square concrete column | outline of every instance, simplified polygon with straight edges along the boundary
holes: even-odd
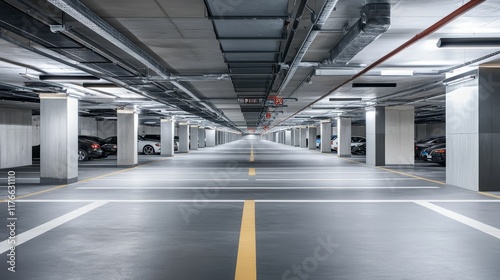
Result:
[[[76,183],[78,179],[78,97],[70,96],[66,94],[40,94],[40,139],[41,143],[40,150],[40,183],[52,185]]]
[[[331,141],[332,131],[331,122],[321,122],[321,145],[320,149],[322,153],[331,153]]]
[[[32,110],[22,109],[0,108],[0,169],[12,168],[16,167],[32,165],[32,143],[33,137],[32,114]]]
[[[124,108],[126,109],[118,109],[117,112],[117,165],[120,167],[132,167],[137,166],[138,162],[138,115],[135,109],[131,108],[130,109]]]
[[[300,126],[300,134],[299,132],[300,140],[300,147],[303,148],[307,148],[307,128],[306,126],[302,126],[301,128]]]
[[[290,130],[286,130],[285,133],[285,143],[283,144],[287,145],[291,145],[292,139],[292,131]]]
[[[191,125],[190,128],[190,150],[198,150],[199,148],[198,138],[199,126],[197,125]]]
[[[410,106],[397,106],[393,107],[385,107],[385,146],[387,147],[385,150],[385,165],[414,165],[415,155],[414,136],[415,132],[414,117],[415,116],[414,107]]]
[[[351,157],[351,123],[352,123],[350,118],[338,118],[337,121],[337,140],[338,145],[337,150],[337,155],[340,157]]]
[[[199,127],[198,137],[199,143],[199,148],[205,148],[206,146],[206,132],[205,127]]]
[[[188,153],[189,151],[190,140],[189,137],[189,125],[186,123],[181,123],[180,122],[178,131],[179,137],[179,144],[178,153]]]
[[[174,141],[175,121],[172,119],[162,119],[161,122],[161,155],[167,157],[173,157],[174,155]]]
[[[211,129],[207,129],[205,132],[206,134],[206,147],[215,147],[216,145],[216,130]]]
[[[308,129],[308,146],[309,150],[316,150],[316,142],[317,130],[316,126],[309,126]]]
[[[295,129],[291,129],[290,132],[291,132],[290,143],[291,146],[295,146]]]
[[[294,145],[292,146],[296,147],[300,147],[300,128],[296,128],[292,131],[294,131]]]
[[[498,181],[498,175],[500,168],[500,89],[500,68],[488,67],[480,67],[479,69],[468,72],[458,77],[447,77],[450,83],[447,87],[446,104],[446,183],[455,186],[475,191],[500,191],[500,185]]]
[[[384,166],[385,164],[385,107],[372,107],[366,109],[366,164],[373,166]]]

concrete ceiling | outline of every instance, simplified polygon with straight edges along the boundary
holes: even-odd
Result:
[[[38,93],[47,88],[76,89],[86,94],[81,103],[81,114],[95,117],[112,115],[115,108],[138,104],[150,118],[178,115],[191,115],[190,121],[238,130],[273,128],[314,123],[318,118],[346,116],[362,122],[366,106],[415,105],[417,117],[436,111],[430,118],[416,118],[424,122],[444,119],[444,88],[442,82],[448,73],[459,69],[462,64],[472,67],[499,62],[499,48],[439,48],[435,45],[440,38],[496,37],[500,30],[500,0],[484,1],[430,34],[372,68],[372,64],[464,5],[467,1],[445,0],[440,1],[382,0],[295,1],[289,0],[155,0],[133,1],[105,0],[73,0],[27,1],[1,0],[0,25],[0,98],[4,104],[15,101],[30,102],[29,107],[36,107]],[[329,64],[330,52],[358,22],[365,4],[390,3],[390,28],[356,51],[347,64]],[[86,81],[69,80],[38,84],[38,75],[90,75],[98,77],[102,86],[82,87]],[[381,70],[413,70],[413,76],[381,76]],[[352,87],[352,83],[395,83],[396,87]],[[271,106],[267,99],[273,96],[284,97],[284,106]],[[326,4],[335,4],[335,8],[324,22],[320,23]],[[106,35],[96,30],[102,20],[106,25]],[[359,77],[351,78],[368,67],[370,71]],[[57,31],[50,32],[50,25],[61,25]],[[84,16],[77,16],[73,12],[88,11]],[[338,98],[358,98],[339,102]],[[310,47],[302,48],[311,37]],[[273,116],[269,119],[265,118],[267,111]],[[60,12],[66,7],[74,8]]]

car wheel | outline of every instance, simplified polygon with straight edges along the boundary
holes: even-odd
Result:
[[[151,155],[155,153],[155,151],[153,147],[149,145],[145,145],[147,146],[144,146],[143,151],[143,153],[147,155]]]
[[[88,160],[88,154],[85,150],[81,149],[79,149],[78,152],[78,159],[79,161],[83,161]]]

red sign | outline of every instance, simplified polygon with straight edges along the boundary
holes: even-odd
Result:
[[[283,102],[283,98],[275,96],[274,99],[274,105],[276,106],[280,106],[284,104]]]
[[[271,117],[271,113],[269,112],[267,113],[266,114],[266,119],[270,119]]]

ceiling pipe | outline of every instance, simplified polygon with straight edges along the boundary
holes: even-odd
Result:
[[[287,73],[277,92],[280,94],[286,88],[300,66],[302,60],[312,44],[320,32],[321,29],[324,25],[330,16],[339,0],[327,0],[322,9],[318,18],[316,22],[307,35],[305,40],[296,55],[293,61],[290,66],[290,68]]]
[[[289,117],[287,118],[291,118],[330,95],[332,93],[353,81],[373,69],[387,60],[398,54],[407,48],[438,30],[449,23],[453,21],[460,16],[470,10],[476,7],[487,0],[472,0],[465,4],[454,11],[439,21],[415,36],[400,46],[384,56],[367,67],[349,79],[332,89],[328,92],[316,100],[317,101],[312,102]],[[280,125],[280,123],[276,125]]]
[[[77,0],[46,0],[50,3],[78,21],[82,24],[102,37],[117,47],[123,50],[146,66],[153,71],[159,76],[164,79],[170,79],[171,73],[157,61],[147,53],[136,45],[126,37],[105,21],[83,4]],[[176,81],[171,82],[197,101],[200,101],[199,98]],[[215,118],[219,118],[218,114]]]
[[[97,15],[91,10],[83,4],[77,0],[46,0],[64,12],[104,38],[116,46],[123,50],[136,59],[155,72],[163,78],[167,78],[171,75],[163,66],[143,50],[136,45],[126,37]]]

